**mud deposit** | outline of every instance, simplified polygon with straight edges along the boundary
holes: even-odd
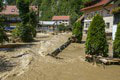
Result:
[[[120,66],[118,65],[105,66],[105,68],[104,69],[103,65],[97,65],[95,66],[85,61],[84,56],[85,58],[84,42],[81,44],[73,43],[71,44],[56,57],[58,57],[57,59],[49,56],[42,56],[38,53],[36,53],[40,51],[37,49],[41,46],[38,45],[35,45],[30,48],[27,49],[27,51],[24,51],[24,49],[22,49],[25,54],[21,53],[19,55],[15,53],[11,52],[9,52],[10,56],[7,57],[13,56],[11,57],[14,59],[16,59],[19,63],[17,70],[15,70],[16,68],[9,72],[8,73],[9,76],[6,77],[6,80],[120,80]],[[47,38],[46,41],[52,39],[52,36],[51,38]],[[7,52],[3,54],[8,54],[8,52]],[[22,50],[20,49],[19,49],[18,52]],[[40,42],[36,43],[39,44],[40,44]],[[12,73],[17,73],[17,75],[15,74]],[[10,73],[12,74],[14,75],[10,75]],[[111,44],[110,45],[111,47]],[[49,47],[50,49],[50,46]]]

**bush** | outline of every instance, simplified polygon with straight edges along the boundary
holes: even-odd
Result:
[[[83,25],[82,27],[81,22],[75,22],[74,25],[73,32],[72,32],[75,37],[77,38],[77,42],[79,42],[80,43],[82,39],[83,31]]]
[[[17,27],[15,27],[17,28],[13,30],[12,35],[14,38],[20,38],[21,41],[25,42],[29,42],[33,41],[33,35],[32,30],[32,26],[28,24],[21,24]]]
[[[8,41],[9,41],[9,40],[4,30],[5,26],[6,26],[5,21],[5,17],[4,16],[0,16],[0,43],[3,44],[3,42]]]
[[[58,31],[61,31],[59,32],[64,31],[65,33],[66,29],[66,26],[65,26],[62,24],[58,26]]]
[[[86,54],[95,55],[96,56],[100,55],[106,57],[108,56],[107,52],[108,54],[108,45],[105,32],[105,23],[103,19],[100,15],[97,14],[93,19],[90,25],[88,32],[86,43]]]
[[[119,22],[118,26],[115,39],[113,45],[113,57],[118,58],[120,58],[120,24]]]
[[[9,41],[8,37],[7,37],[6,33],[5,33],[3,28],[0,28],[0,43],[3,44],[3,42],[8,41]]]

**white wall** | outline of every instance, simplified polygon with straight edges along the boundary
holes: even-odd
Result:
[[[69,26],[70,25],[70,21],[68,20],[64,21],[56,21],[57,23],[57,25],[64,24],[65,26]]]
[[[117,29],[117,25],[113,25],[112,34],[112,39],[115,40],[115,36]]]
[[[109,23],[110,24],[109,28],[106,28],[106,32],[111,33],[112,33],[113,23],[114,17],[112,16],[108,16],[110,17],[105,17],[103,18],[105,22],[105,23]]]

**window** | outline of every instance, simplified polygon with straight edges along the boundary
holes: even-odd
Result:
[[[88,28],[90,26],[89,23],[86,23],[86,26],[84,27]]]
[[[110,28],[110,23],[106,23],[106,28]]]
[[[15,12],[15,9],[11,9],[11,12]]]

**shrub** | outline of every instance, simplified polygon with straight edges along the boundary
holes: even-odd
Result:
[[[5,17],[4,16],[0,16],[0,43],[3,44],[3,42],[8,41],[9,41],[9,40],[4,30],[5,24],[6,26],[5,21]]]
[[[62,24],[58,26],[58,31],[61,31],[59,32],[64,31],[65,33],[66,29],[66,26],[65,26]]]
[[[12,34],[14,38],[20,38],[21,41],[25,42],[29,42],[33,41],[32,27],[31,25],[27,24],[21,24],[17,27],[15,27],[17,28],[13,30]]]
[[[79,42],[80,43],[82,39],[83,31],[83,26],[82,26],[80,21],[76,22],[74,24],[73,32],[72,32],[75,37],[77,38],[77,42]]]
[[[118,26],[115,39],[113,45],[113,57],[118,58],[120,58],[120,24],[119,22]]]
[[[85,46],[86,44],[86,54],[95,55],[96,56],[100,55],[106,57],[108,56],[107,52],[108,54],[108,45],[105,32],[105,23],[103,19],[100,15],[97,14],[93,19],[90,25],[88,32],[86,43]]]
[[[3,28],[0,28],[0,43],[3,44],[3,42],[8,41],[9,41],[8,37],[7,37],[6,33],[5,33]]]

